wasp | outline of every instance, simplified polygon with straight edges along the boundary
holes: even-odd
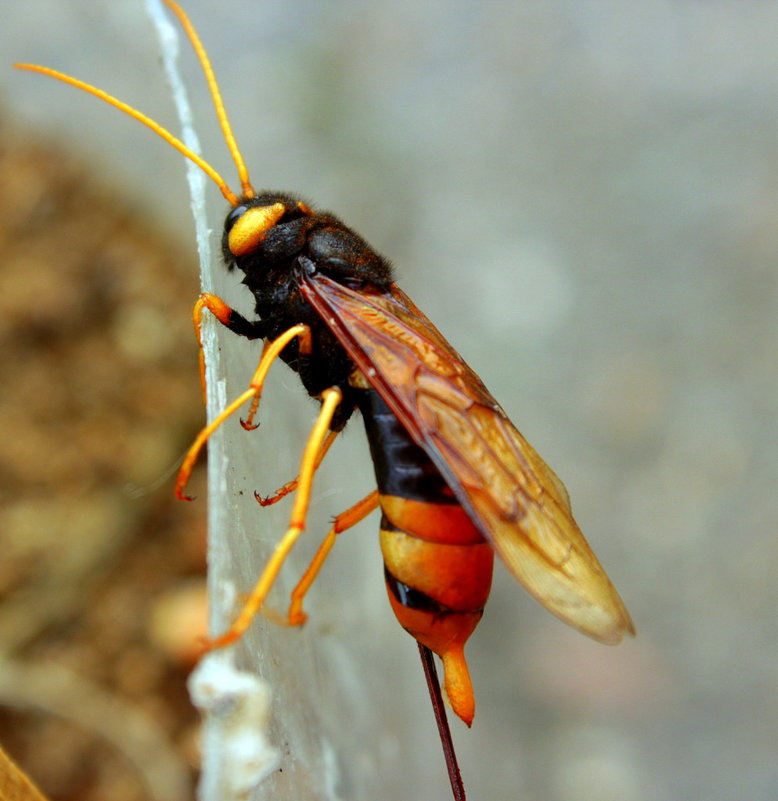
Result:
[[[475,709],[474,693],[463,649],[482,616],[490,590],[495,552],[522,586],[553,614],[598,641],[613,644],[635,631],[626,608],[573,518],[569,496],[562,482],[514,426],[479,378],[394,280],[391,264],[333,213],[315,208],[295,195],[274,191],[255,191],[229,125],[207,54],[184,12],[173,0],[165,0],[184,26],[203,67],[218,116],[242,186],[237,195],[209,164],[151,119],[89,84],[38,65],[16,65],[46,74],[100,97],[144,123],[207,172],[231,206],[224,224],[222,251],[227,269],[242,274],[242,282],[254,298],[256,317],[249,320],[213,294],[202,294],[194,307],[197,331],[206,310],[237,336],[265,341],[263,355],[246,391],[201,432],[183,462],[176,489],[181,498],[197,455],[214,429],[243,404],[252,401],[245,427],[251,427],[270,365],[279,358],[297,373],[307,393],[320,402],[320,410],[304,450],[299,476],[262,503],[271,503],[296,490],[289,526],[230,628],[208,644],[217,648],[237,641],[260,610],[289,552],[304,530],[314,475],[332,442],[357,411],[363,419],[378,489],[338,517],[292,595],[287,621],[295,626],[304,622],[303,600],[339,534],[380,507],[380,540],[389,602],[401,626],[443,661],[443,692],[456,715],[471,726]]]

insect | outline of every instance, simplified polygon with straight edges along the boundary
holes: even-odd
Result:
[[[185,458],[176,489],[181,498],[198,453],[214,429],[243,404],[252,401],[246,425],[251,426],[269,368],[278,357],[297,373],[308,395],[320,401],[320,412],[304,449],[299,476],[262,503],[270,503],[296,490],[289,526],[229,630],[209,643],[213,648],[238,640],[261,608],[287,556],[304,529],[313,478],[333,440],[357,411],[363,417],[378,489],[338,517],[293,593],[287,621],[304,623],[303,599],[340,533],[380,507],[380,537],[389,602],[400,624],[416,639],[429,658],[429,649],[443,660],[443,689],[452,709],[469,727],[476,703],[463,648],[481,618],[490,589],[495,551],[517,580],[548,610],[584,633],[604,643],[615,643],[635,631],[627,610],[573,519],[569,497],[560,480],[516,429],[478,377],[394,281],[390,264],[331,212],[321,211],[290,194],[253,189],[227,120],[207,55],[183,11],[171,0],[166,0],[186,29],[203,66],[218,115],[242,185],[237,196],[215,170],[154,121],[88,84],[37,65],[16,65],[53,76],[106,100],[150,127],[212,177],[231,207],[225,222],[222,249],[227,269],[239,271],[255,302],[256,319],[244,317],[215,295],[202,294],[194,307],[198,330],[205,309],[237,336],[265,341],[264,353],[246,391],[203,430]]]

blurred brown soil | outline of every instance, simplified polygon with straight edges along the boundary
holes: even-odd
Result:
[[[191,799],[197,762],[197,717],[189,702],[185,682],[204,623],[204,501],[187,505],[172,499],[172,471],[203,419],[190,314],[197,289],[195,259],[161,234],[145,216],[92,178],[87,166],[0,120],[0,742],[53,801],[104,799],[130,801]],[[194,494],[205,495],[195,475]]]

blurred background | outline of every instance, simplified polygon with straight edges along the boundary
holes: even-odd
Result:
[[[404,2],[192,1],[185,3],[211,54],[238,137],[257,186],[292,190],[341,216],[396,265],[398,281],[476,370],[525,435],[566,483],[578,521],[633,614],[639,638],[612,649],[590,642],[540,609],[498,565],[490,604],[468,650],[478,705],[473,730],[453,727],[469,798],[549,801],[774,800],[778,795],[778,658],[776,357],[778,353],[778,9],[771,2]],[[203,478],[195,476],[196,505],[171,503],[171,470],[203,418],[188,314],[198,286],[182,159],[134,122],[55,82],[10,70],[12,61],[39,61],[98,84],[172,127],[176,124],[143,4],[32,0],[3,7],[0,136],[2,401],[0,619],[0,740],[54,798],[187,798],[196,761],[196,716],[188,710],[183,684],[193,657],[189,638],[201,621],[204,508]],[[282,653],[261,665],[276,691],[277,739],[287,777],[310,771],[310,798],[448,798],[444,767],[413,641],[396,625],[385,599],[374,517],[340,541],[308,603],[311,620],[303,632],[275,631]],[[241,476],[241,492],[267,492],[293,476],[314,410],[291,373],[276,371],[254,443],[258,472]],[[321,470],[311,514],[311,549],[328,521],[372,488],[364,436],[356,420]],[[312,731],[309,762],[285,739],[283,679],[296,661],[315,664],[314,678],[291,694],[322,706],[298,713]],[[231,181],[233,174],[195,64],[184,59],[206,155]],[[286,511],[255,510],[265,547],[281,533]],[[258,349],[233,342],[249,373]],[[224,207],[213,189],[215,229]],[[235,287],[229,301],[251,308]],[[264,787],[255,798],[283,797]]]

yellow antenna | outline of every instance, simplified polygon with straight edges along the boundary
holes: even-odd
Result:
[[[216,183],[223,195],[234,208],[242,201],[229,187],[219,173],[209,164],[164,127],[138,110],[96,87],[53,69],[33,64],[14,64],[16,68],[43,74],[75,87],[95,96],[137,120],[153,131],[199,167]],[[188,17],[180,6],[173,0],[164,0],[165,3],[178,18],[195,52],[203,70],[221,129],[232,158],[236,166],[242,190],[242,199],[249,200],[256,194],[250,182],[247,168],[236,142],[210,61],[201,41]]]
[[[40,65],[17,63],[16,68],[46,75],[93,95],[137,120],[160,136],[183,155],[188,158],[204,171],[217,185],[223,195],[234,208],[242,202],[239,197],[233,193],[219,173],[207,162],[161,125],[138,110],[117,99],[106,92],[66,74]]]
[[[241,153],[237,145],[224,105],[215,75],[208,55],[194,27],[183,9],[173,0],[164,0],[165,4],[172,10],[179,20],[195,52],[203,70],[222,132],[236,167],[241,185],[243,198],[248,200],[255,196],[255,192],[249,180],[249,174]]]

